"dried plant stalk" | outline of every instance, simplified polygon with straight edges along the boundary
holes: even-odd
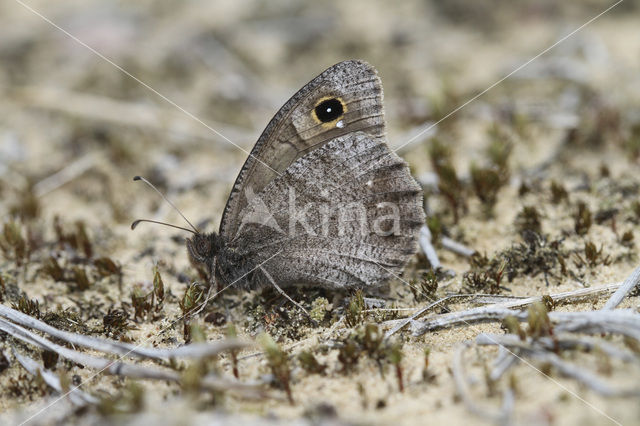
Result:
[[[16,310],[0,304],[0,316],[20,325],[32,328],[75,345],[81,346],[101,352],[115,355],[136,357],[148,359],[167,360],[174,358],[183,358],[198,359],[216,355],[222,352],[241,349],[252,346],[251,342],[238,339],[227,339],[212,343],[198,343],[175,348],[164,349],[160,348],[147,348],[132,344],[63,331]]]

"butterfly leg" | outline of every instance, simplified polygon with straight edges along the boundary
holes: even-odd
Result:
[[[261,271],[267,278],[278,292],[280,293],[308,316],[314,325],[318,325],[311,317],[309,312],[301,305],[297,302],[292,299],[281,287],[279,287],[275,281],[267,271],[262,266],[258,266]]]

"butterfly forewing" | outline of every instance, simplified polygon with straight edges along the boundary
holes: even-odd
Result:
[[[243,209],[247,206],[248,194],[258,194],[273,180],[284,173],[290,165],[303,156],[323,146],[337,137],[359,131],[366,132],[372,139],[383,138],[385,133],[382,100],[382,86],[374,68],[365,62],[357,61],[345,61],[332,66],[306,85],[289,100],[272,119],[258,140],[241,170],[232,189],[224,211],[220,227],[220,235],[227,240],[234,239],[241,223]]]

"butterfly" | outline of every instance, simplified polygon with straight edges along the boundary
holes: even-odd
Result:
[[[186,243],[189,258],[194,265],[205,270],[214,282],[250,289],[272,284],[276,287],[311,286],[332,289],[374,288],[401,273],[408,259],[416,252],[418,232],[424,221],[422,189],[411,175],[407,164],[386,145],[382,85],[375,69],[364,61],[348,60],[334,65],[317,76],[291,97],[270,121],[246,160],[229,195],[218,232],[204,233],[196,232]]]

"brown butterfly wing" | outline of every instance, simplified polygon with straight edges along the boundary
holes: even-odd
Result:
[[[301,284],[332,288],[375,287],[401,272],[406,262],[416,252],[418,231],[424,223],[421,188],[411,175],[407,164],[388,148],[384,141],[361,132],[341,136],[295,161],[282,175],[277,177],[250,201],[243,213],[244,219],[236,238],[229,242],[230,248],[253,265],[261,264],[283,287]],[[296,212],[304,211],[304,215],[292,221],[292,206]],[[268,285],[263,279],[255,285]]]
[[[352,60],[339,63],[329,68],[312,80],[291,98],[285,104],[271,120],[255,145],[240,172],[236,180],[226,205],[220,225],[220,235],[227,240],[233,239],[240,225],[240,214],[247,204],[246,189],[256,194],[282,173],[296,160],[339,136],[358,131],[364,131],[372,138],[383,138],[385,130],[382,102],[382,88],[380,80],[374,68],[365,62]],[[323,122],[316,112],[316,107],[327,99],[339,99],[344,114],[334,120]]]

